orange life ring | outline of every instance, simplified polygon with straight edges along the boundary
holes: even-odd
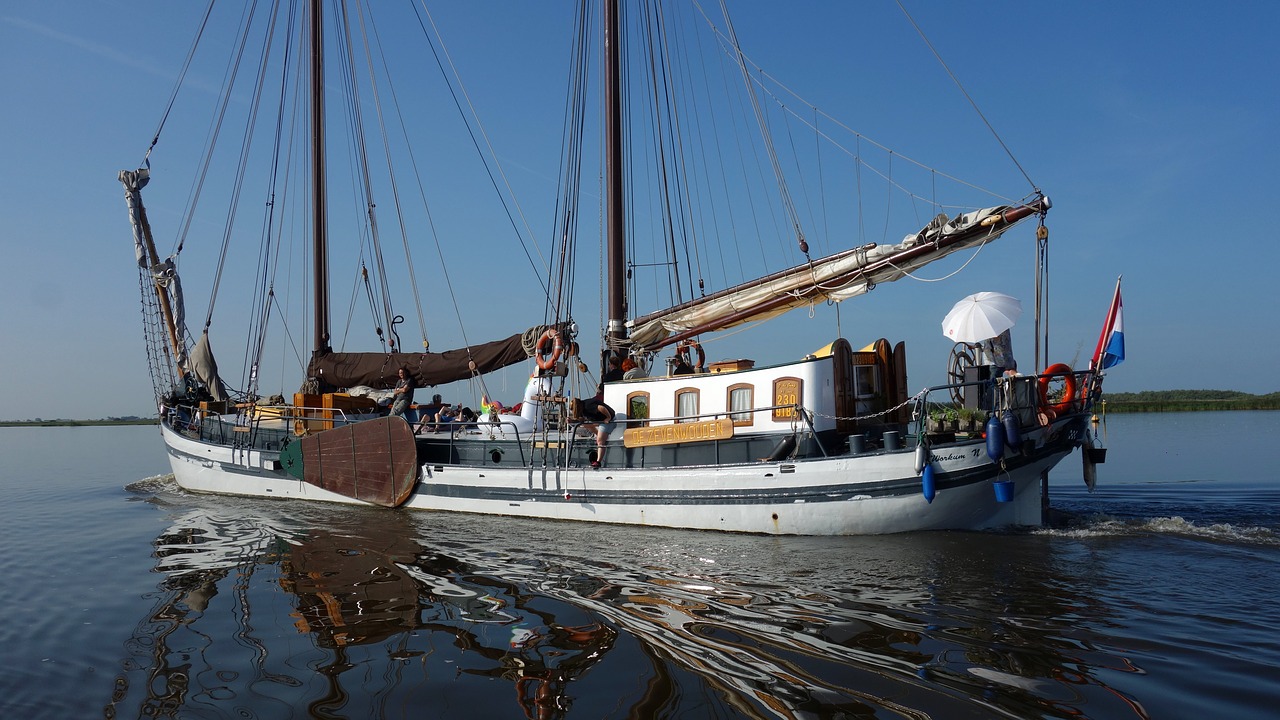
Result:
[[[547,370],[553,368],[559,360],[563,350],[563,344],[560,334],[552,328],[547,328],[536,343],[536,352],[535,361],[538,368],[542,370]],[[546,349],[547,341],[551,341],[551,349],[548,354]]]
[[[1076,380],[1071,367],[1063,363],[1057,363],[1048,367],[1038,381],[1040,406],[1053,410],[1056,415],[1062,415],[1071,411],[1073,403],[1076,399]],[[1061,402],[1050,404],[1048,400],[1048,393],[1049,383],[1055,377],[1062,377],[1064,382],[1064,389]]]
[[[686,340],[677,344],[676,349],[677,354],[685,356],[686,362],[699,371],[703,370],[705,366],[705,353],[699,342],[695,340]],[[688,352],[691,348],[696,354],[697,359],[696,363],[688,356]]]

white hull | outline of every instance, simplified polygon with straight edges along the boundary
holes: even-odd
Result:
[[[980,441],[946,446],[935,452],[932,459],[939,486],[932,503],[924,499],[912,449],[785,462],[680,468],[532,469],[429,464],[421,467],[417,485],[403,507],[524,517],[770,534],[831,535],[879,534],[934,529],[980,529],[1013,526],[1036,526],[1042,523],[1041,476],[1068,454],[1074,445],[1061,439],[1073,421],[1068,418],[1027,438],[1039,448],[1028,457],[1011,455],[1003,472],[987,458]],[[162,425],[176,481],[181,487],[195,492],[350,503],[359,502],[300,481],[279,469],[278,453],[232,448],[195,440]],[[991,482],[997,475],[1016,484],[1013,501],[997,503]]]

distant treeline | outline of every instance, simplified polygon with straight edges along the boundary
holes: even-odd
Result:
[[[119,425],[137,425],[158,424],[158,418],[143,418],[131,417],[129,418],[113,418],[90,420],[55,419],[47,420],[41,419],[13,421],[0,421],[0,427],[21,427],[25,426],[46,427],[104,426]]]
[[[1111,412],[1174,412],[1228,410],[1280,410],[1280,392],[1263,395],[1257,395],[1236,391],[1212,390],[1169,390],[1165,391],[1146,391],[1134,393],[1103,393],[1106,411]]]

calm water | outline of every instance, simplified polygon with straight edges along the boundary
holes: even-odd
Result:
[[[1280,412],[1111,416],[1097,493],[1085,492],[1075,455],[1054,471],[1052,504],[1069,518],[1060,529],[1014,534],[944,532],[870,538],[772,538],[375,510],[189,495],[172,485],[156,428],[0,429],[0,570],[5,578],[7,622],[0,626],[0,716],[31,718],[496,718],[989,717],[1106,718],[1272,717],[1280,695],[1280,477],[1269,449],[1280,433]]]

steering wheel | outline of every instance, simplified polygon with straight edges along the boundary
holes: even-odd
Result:
[[[958,386],[965,381],[965,370],[976,365],[976,360],[975,356],[976,346],[962,342],[954,344],[949,357],[947,371],[947,381],[952,386],[950,390],[952,401],[958,405],[963,402],[963,387]]]

